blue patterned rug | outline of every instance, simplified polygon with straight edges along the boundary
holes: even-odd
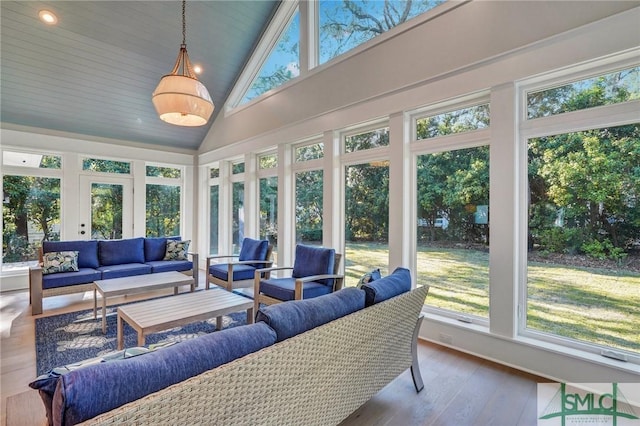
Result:
[[[107,333],[103,334],[101,325],[100,308],[98,308],[98,318],[94,319],[92,310],[82,311],[35,319],[36,361],[37,375],[41,375],[53,368],[95,357],[104,355],[117,349],[116,335],[117,327],[116,305],[107,307]],[[177,342],[214,332],[216,325],[216,319],[212,318],[206,321],[202,321],[171,329],[164,332],[151,334],[145,337],[145,346],[169,342]],[[246,323],[246,311],[223,316],[223,328],[235,327]],[[125,347],[137,347],[137,333],[125,321],[124,326],[124,341]]]

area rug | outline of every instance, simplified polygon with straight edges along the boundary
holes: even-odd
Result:
[[[99,308],[98,313],[98,318],[94,319],[92,310],[82,311],[41,318],[37,318],[35,323],[36,357],[37,376],[56,367],[107,354],[117,350],[116,334],[117,330],[117,304],[107,308],[107,333],[103,335]],[[145,337],[145,346],[184,341],[202,335],[214,332],[216,328],[216,319],[212,318],[206,321],[197,322],[158,333],[150,334]],[[223,316],[223,329],[246,324],[246,312],[242,311]],[[126,348],[137,346],[137,334],[134,329],[124,322],[124,344]]]

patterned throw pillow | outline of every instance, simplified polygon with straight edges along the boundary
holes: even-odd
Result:
[[[43,274],[48,274],[62,272],[79,272],[77,258],[78,260],[78,251],[62,251],[60,252],[49,252],[43,254]]]
[[[360,278],[358,283],[356,287],[361,289],[362,285],[363,285],[376,280],[381,279],[381,276],[380,269],[375,269],[370,272],[366,273]]]
[[[185,241],[167,240],[165,256],[163,260],[188,260],[187,255],[190,240]]]

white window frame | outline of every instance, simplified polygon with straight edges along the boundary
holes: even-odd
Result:
[[[519,115],[519,131],[518,142],[520,147],[518,161],[519,176],[517,225],[521,256],[518,260],[518,290],[518,336],[554,345],[556,344],[569,349],[569,354],[574,350],[596,355],[619,354],[626,356],[627,361],[636,364],[640,364],[640,354],[634,354],[630,352],[527,328],[528,280],[527,236],[528,230],[528,147],[528,139],[577,132],[594,129],[640,123],[640,100],[601,106],[532,119],[527,118],[527,97],[528,93],[565,85],[576,81],[610,73],[623,69],[640,65],[638,59],[639,50],[618,56],[583,64],[567,69],[555,71],[518,82],[516,86],[518,95]]]

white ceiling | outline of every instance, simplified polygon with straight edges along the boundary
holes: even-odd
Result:
[[[188,1],[186,5],[186,39],[190,60],[205,68],[199,78],[210,92],[216,108],[212,119],[206,126],[191,128],[177,127],[162,122],[157,116],[151,101],[151,94],[162,76],[170,72],[175,62],[182,39],[181,1],[9,1],[1,0],[1,27],[0,120],[5,123],[184,149],[198,149],[216,115],[220,112],[233,85],[278,5],[278,1],[263,0],[223,1]],[[58,14],[59,23],[55,26],[47,26],[38,20],[38,11],[46,8]]]

